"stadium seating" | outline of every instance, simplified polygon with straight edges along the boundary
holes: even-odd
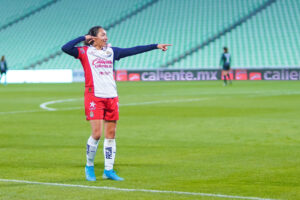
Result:
[[[300,33],[300,29],[296,28],[300,26],[299,17],[300,19],[300,1],[296,0],[291,0],[287,1],[277,1],[265,10],[248,21],[205,48],[170,67],[175,68],[185,67],[194,68],[215,68],[219,65],[219,61],[222,51],[223,46],[228,46],[232,55],[233,63],[233,68],[265,68],[288,67],[300,67],[299,63],[300,51],[299,49],[300,43],[299,37]]]
[[[39,12],[16,24],[0,32],[0,53],[5,52],[6,57],[9,64],[10,69],[21,69],[25,68],[32,63],[37,61],[51,54],[60,50],[61,46],[69,40],[82,35],[86,34],[90,27],[97,25],[104,25],[109,24],[120,16],[124,15],[147,1],[139,0],[135,0],[125,1],[121,0],[107,1],[101,1],[101,3],[97,0],[82,1],[78,0],[65,0],[58,2],[52,6]],[[61,62],[59,66],[50,66],[48,62],[46,65],[52,68],[61,68]]]
[[[124,59],[116,63],[116,69],[157,69],[218,33],[264,4],[267,0],[253,0],[249,1],[233,0],[191,0],[187,1],[177,0],[159,0],[152,5],[135,14],[135,10],[150,1],[136,0],[125,1],[121,0],[104,1],[92,0],[87,1],[73,0],[60,1],[14,25],[0,32],[0,55],[5,53],[10,69],[23,69],[38,61],[45,60],[34,66],[35,69],[81,69],[80,62],[65,54],[54,54],[60,51],[60,47],[68,41],[87,32],[89,28],[95,25],[102,25],[106,27],[112,24],[117,20],[132,13],[134,14],[109,29],[108,33],[109,41],[113,46],[124,47],[155,43],[169,43],[173,45],[168,52],[153,51]],[[270,6],[220,38],[216,39],[208,45],[190,55],[167,67],[172,69],[183,68],[218,68],[223,46],[228,46],[232,56],[233,68],[290,67],[299,67],[300,45],[299,34],[300,36],[299,21],[300,0],[281,1],[278,0]],[[27,11],[43,1],[31,1],[21,2],[27,5],[22,11],[20,8],[12,9],[14,3],[8,4],[10,13],[18,13]]]
[[[255,8],[265,1],[259,0],[250,1],[230,0],[225,1],[215,0],[191,0],[187,1],[173,0],[163,0],[149,8],[146,12],[141,13],[133,19],[122,24],[110,30],[110,35],[113,45],[124,47],[133,46],[140,44],[157,43],[169,43],[173,45],[168,53],[163,53],[156,51],[125,59],[116,64],[118,69],[127,68],[141,69],[158,68],[169,60],[175,57],[216,33]],[[126,29],[124,36],[120,37],[120,32],[124,32]]]
[[[10,1],[1,2],[1,6],[2,8],[0,14],[0,27],[19,18],[24,15],[29,13],[42,6],[50,2],[52,0],[28,0],[24,1],[16,0],[8,0]]]

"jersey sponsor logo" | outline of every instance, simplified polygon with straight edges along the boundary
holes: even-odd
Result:
[[[106,147],[105,150],[105,158],[108,159],[112,159],[112,147]]]
[[[100,75],[108,75],[112,72],[99,72]]]
[[[110,60],[106,60],[101,58],[97,58],[92,61],[92,65],[96,66],[94,67],[97,68],[113,68],[113,62]]]

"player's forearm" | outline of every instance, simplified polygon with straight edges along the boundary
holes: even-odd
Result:
[[[116,48],[119,54],[119,59],[122,58],[138,54],[142,53],[156,49],[157,49],[157,44],[152,44],[150,45],[138,46],[130,48]]]
[[[78,56],[78,51],[76,47],[74,46],[81,42],[85,40],[85,38],[86,37],[82,36],[80,37],[79,37],[75,39],[70,41],[64,45],[62,47],[62,51],[70,55],[75,57],[76,59]]]
[[[138,54],[142,53],[156,49],[157,49],[157,44],[152,44],[150,45],[138,46],[126,49],[126,54],[129,56]]]

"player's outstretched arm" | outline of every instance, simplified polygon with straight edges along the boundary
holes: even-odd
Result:
[[[112,47],[113,50],[115,55],[115,60],[118,60],[122,58],[138,54],[153,50],[157,49],[161,49],[161,50],[165,51],[169,48],[167,47],[172,45],[169,44],[152,44],[150,45],[138,46],[130,48],[124,48]]]

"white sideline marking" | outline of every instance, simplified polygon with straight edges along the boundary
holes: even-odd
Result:
[[[208,98],[199,98],[197,99],[193,99],[175,100],[170,100],[158,101],[144,102],[136,103],[120,104],[120,106],[129,106],[146,105],[153,104],[166,103],[170,103],[185,102],[189,102],[205,100]],[[79,109],[82,107],[75,107],[59,109],[52,108],[48,107],[48,105],[57,103],[68,102],[75,101],[79,99],[66,99],[64,100],[58,100],[46,102],[41,104],[40,107],[41,108],[46,110],[49,111],[66,110],[64,109],[70,110],[75,109]]]
[[[187,102],[200,101],[208,99],[209,98],[199,98],[197,99],[190,99],[176,100],[172,100],[156,101],[144,102],[136,103],[120,104],[120,106],[129,106],[146,105],[152,104],[167,103],[172,103],[183,102]],[[41,108],[49,111],[64,110],[62,109],[57,109],[48,107],[48,105],[57,103],[68,102],[75,101],[79,99],[66,99],[64,100],[58,100],[46,102],[41,104],[40,107]],[[69,110],[70,109],[72,110],[73,108],[64,108]],[[73,109],[77,109],[82,107],[76,107]]]
[[[48,107],[48,105],[58,103],[75,101],[79,99],[66,99],[64,100],[58,100],[46,102],[40,104],[40,108],[44,109],[42,110],[32,110],[16,111],[0,112],[0,115],[11,114],[26,113],[30,113],[48,111],[55,111],[72,110],[83,109],[83,105],[82,107],[77,107],[61,108],[59,109]],[[168,103],[187,102],[192,102],[206,100],[209,98],[199,98],[197,99],[192,99],[176,100],[172,100],[156,101],[144,102],[136,103],[120,104],[120,106],[131,106],[146,105],[164,103]]]
[[[50,111],[55,111],[58,109],[48,107],[48,105],[52,104],[65,102],[69,102],[77,100],[78,99],[65,99],[63,100],[59,100],[51,101],[40,104],[40,108]]]
[[[213,94],[215,95],[222,95],[227,94],[225,95],[244,94],[248,94],[248,97],[252,97],[269,96],[292,95],[296,95],[300,94],[300,92],[292,91],[285,92],[281,92],[274,90],[275,91],[270,91],[270,93],[269,94],[264,92],[256,91],[258,92],[240,92],[234,93],[222,92],[218,92],[218,94]],[[57,108],[52,108],[48,107],[48,105],[58,103],[66,102],[75,101],[83,98],[76,98],[78,99],[73,99],[57,100],[53,101],[45,102],[40,105],[41,108],[47,111],[57,111],[70,110],[83,109],[83,107],[74,107],[55,109]],[[176,100],[154,101],[150,102],[132,103],[124,104],[120,104],[120,106],[128,106],[147,105],[152,104],[167,103],[186,102],[199,101],[208,99],[210,98],[202,98],[200,99],[194,99]],[[0,112],[0,115],[10,114],[27,113],[41,112],[44,110],[30,110],[26,111],[16,111]],[[212,94],[212,93],[207,92],[205,93],[201,93],[204,94]],[[150,96],[148,95],[142,95],[145,96]],[[160,96],[162,96],[161,93]]]
[[[32,184],[41,185],[56,186],[67,187],[84,188],[93,189],[112,190],[116,191],[133,192],[138,192],[155,193],[159,193],[176,194],[183,195],[204,196],[214,197],[225,198],[238,199],[255,200],[277,200],[275,199],[269,199],[257,197],[236,196],[232,195],[217,194],[205,193],[190,192],[174,191],[157,190],[139,189],[118,188],[115,187],[99,186],[77,185],[71,184],[54,183],[40,182],[22,180],[4,179],[0,179],[1,182],[10,182],[17,183]]]

